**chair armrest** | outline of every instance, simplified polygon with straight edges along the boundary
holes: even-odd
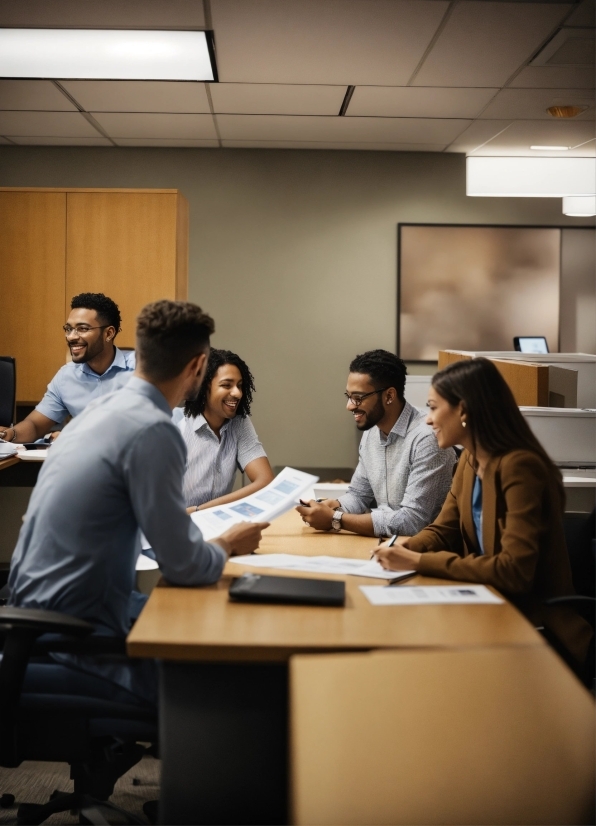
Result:
[[[596,598],[588,596],[575,594],[566,596],[554,597],[543,601],[546,606],[566,606],[573,609],[595,628],[596,624]]]
[[[90,623],[63,613],[38,609],[30,609],[7,606],[2,606],[0,610],[0,633],[6,633],[15,630],[27,631],[36,636],[44,634],[60,634],[79,637],[93,632],[94,628]]]

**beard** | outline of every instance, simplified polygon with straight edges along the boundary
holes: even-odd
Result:
[[[357,428],[362,431],[370,429],[378,423],[383,417],[385,412],[382,401],[378,396],[377,398],[377,402],[374,407],[369,413],[365,413],[364,423],[357,424]]]

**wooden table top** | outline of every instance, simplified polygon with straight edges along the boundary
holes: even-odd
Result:
[[[232,578],[252,569],[229,561],[222,578],[216,585],[200,588],[157,586],[128,637],[128,652],[132,656],[179,660],[214,661],[285,661],[294,653],[450,646],[544,646],[543,638],[513,606],[506,602],[499,605],[437,605],[376,607],[371,605],[360,590],[359,585],[385,584],[384,580],[316,574],[318,578],[346,580],[346,604],[344,608],[236,603],[228,601],[228,589]],[[290,512],[274,522],[264,535],[259,553],[293,553],[368,558],[376,539],[346,534],[318,533],[303,525],[297,513]],[[308,577],[307,573],[293,573],[260,567],[259,573]],[[444,584],[445,580],[417,577],[407,583]]]
[[[0,470],[2,470],[20,462],[18,455],[14,455],[16,456],[11,456],[7,458],[0,460]]]
[[[294,824],[318,826],[345,824],[544,824],[594,823],[594,699],[547,646],[432,651],[375,652],[364,654],[293,657],[290,664],[291,780]]]

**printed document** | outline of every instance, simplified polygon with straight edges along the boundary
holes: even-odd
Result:
[[[256,522],[269,522],[298,505],[301,495],[318,481],[318,477],[286,466],[270,484],[255,493],[233,502],[193,513],[190,517],[201,530],[205,539],[210,540],[220,535],[235,523],[243,521]]]
[[[456,585],[452,586],[390,586],[360,586],[360,588],[372,605],[381,606],[394,605],[455,604],[500,604],[505,601],[497,596],[483,585]]]
[[[351,575],[384,579],[393,579],[397,572],[384,570],[376,560],[364,560],[326,556],[305,556],[289,554],[252,554],[248,555],[231,557],[229,561],[233,563],[263,568],[277,568],[285,570],[323,574]]]

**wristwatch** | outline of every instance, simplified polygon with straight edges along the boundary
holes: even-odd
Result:
[[[341,532],[341,522],[344,512],[340,507],[334,511],[332,518],[331,527],[334,532]]]

